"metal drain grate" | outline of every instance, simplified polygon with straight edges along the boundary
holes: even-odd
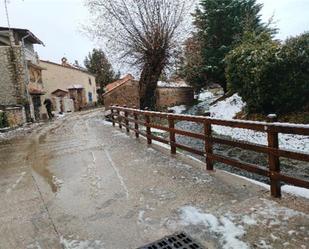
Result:
[[[165,237],[162,239],[147,245],[143,246],[137,249],[205,249],[200,244],[196,242],[190,237],[184,233],[176,233],[176,234],[169,236]]]

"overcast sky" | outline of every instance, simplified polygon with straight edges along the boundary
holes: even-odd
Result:
[[[82,24],[86,24],[88,17],[88,10],[83,4],[85,0],[9,0],[9,7],[10,22],[12,27],[25,28],[30,30],[45,43],[45,47],[39,46],[35,46],[41,59],[59,62],[62,57],[66,56],[71,63],[77,60],[82,64],[85,57],[92,48],[97,47],[97,44],[90,40],[80,32]],[[309,30],[309,0],[259,0],[257,1],[264,4],[262,15],[266,22],[274,13],[277,26],[280,30],[278,36],[280,39],[299,34],[306,30]],[[4,0],[0,0],[0,26],[7,26],[4,4]]]

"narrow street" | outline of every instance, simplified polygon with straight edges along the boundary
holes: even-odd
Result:
[[[309,247],[309,200],[285,194],[281,200],[272,199],[269,195],[269,191],[248,181],[220,170],[211,173],[204,171],[204,164],[179,154],[171,157],[169,151],[157,145],[147,146],[143,138],[137,139],[104,120],[103,110],[98,109],[71,114],[42,126],[29,135],[0,143],[0,249],[42,249],[79,248],[108,249],[134,249],[179,231],[184,231],[207,248],[291,248],[304,249]]]

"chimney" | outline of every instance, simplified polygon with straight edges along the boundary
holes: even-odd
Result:
[[[68,66],[67,59],[68,58],[64,57],[61,59],[61,65],[64,66]]]

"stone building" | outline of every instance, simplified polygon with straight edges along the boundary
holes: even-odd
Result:
[[[105,94],[103,95],[105,108],[107,108],[112,105],[117,104],[122,106],[125,105],[129,107],[136,106],[138,109],[140,105],[139,82],[135,80],[133,76],[129,74],[123,78],[107,85],[105,89]],[[165,109],[171,106],[186,104],[191,104],[194,99],[194,91],[192,87],[188,86],[185,82],[181,81],[175,82],[163,82],[159,81],[156,91],[156,103],[157,109]]]
[[[23,29],[0,27],[0,107],[7,115],[9,120],[10,126],[15,126],[23,124],[26,120],[27,116],[28,121],[39,119],[40,115],[41,97],[44,93],[42,78],[42,72],[43,68],[38,65],[38,56],[34,49],[34,44],[45,45],[36,36],[27,29]]]
[[[168,107],[180,105],[188,105],[193,103],[194,99],[194,91],[192,87],[187,84],[183,81],[169,82],[165,82],[159,81],[157,86],[156,93],[156,104],[159,110],[160,109],[164,109]]]
[[[56,63],[48,61],[40,60],[40,66],[46,68],[42,75],[44,83],[44,89],[46,92],[45,98],[51,99],[54,105],[54,111],[59,113],[66,112],[78,111],[86,107],[95,105],[97,101],[97,90],[96,85],[95,76],[91,74],[85,69],[80,67],[74,66],[68,63],[66,58],[62,58],[61,64]],[[46,115],[46,111],[45,108],[41,111]]]
[[[125,105],[129,107],[138,107],[138,109],[140,105],[139,88],[139,82],[133,79],[135,78],[131,75],[129,73],[128,75],[121,79],[109,84],[105,87],[105,93],[103,94],[104,104],[106,108],[107,108],[112,105],[117,104],[122,106]]]

